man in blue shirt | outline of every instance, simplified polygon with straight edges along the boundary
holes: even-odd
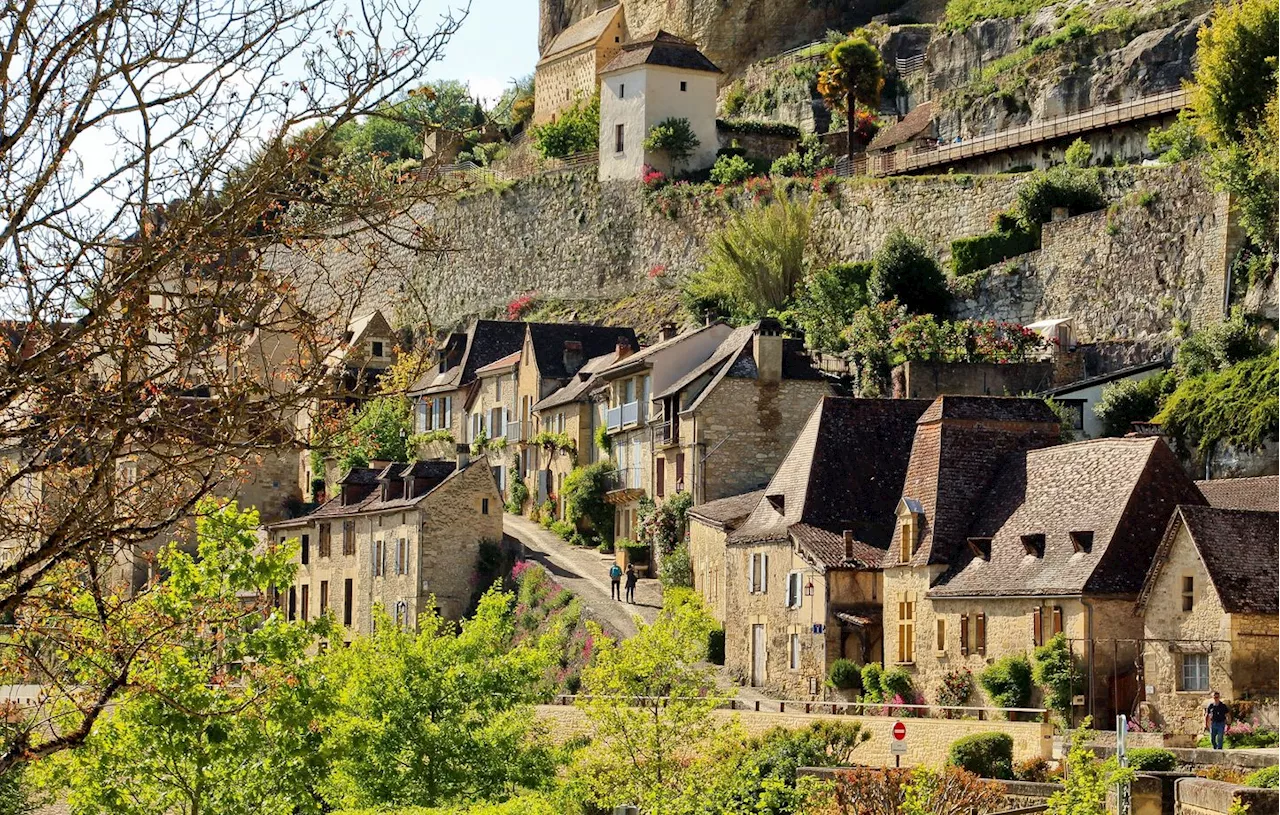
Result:
[[[1205,720],[1205,726],[1210,734],[1212,749],[1217,750],[1223,750],[1225,734],[1230,713],[1229,708],[1220,698],[1220,693],[1215,691],[1212,696],[1212,702],[1206,707]]]

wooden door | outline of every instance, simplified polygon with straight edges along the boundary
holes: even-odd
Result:
[[[751,687],[762,687],[765,676],[766,657],[765,648],[765,626],[761,624],[752,624],[751,667]]]

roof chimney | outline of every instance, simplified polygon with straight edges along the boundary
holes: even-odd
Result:
[[[775,320],[767,318],[760,321],[753,337],[753,355],[757,370],[758,379],[761,383],[776,384],[782,379],[783,341],[781,325]]]
[[[846,528],[843,532],[844,550],[845,561],[851,561],[854,559],[854,531]]]
[[[675,323],[669,321],[661,324],[659,328],[659,341],[666,341],[672,339],[677,336],[677,329]]]
[[[461,470],[470,465],[470,446],[464,443],[458,443],[456,446],[456,455],[457,469]]]
[[[582,366],[583,362],[583,347],[581,341],[569,340],[564,341],[563,356],[563,364],[567,374],[571,375],[578,371]]]
[[[619,336],[616,343],[616,359],[620,360],[630,356],[633,352],[632,344],[629,338],[625,336]]]

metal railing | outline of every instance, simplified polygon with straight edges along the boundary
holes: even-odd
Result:
[[[895,59],[895,67],[898,74],[903,77],[909,76],[925,68],[925,57],[924,53],[905,58],[899,57]]]
[[[524,440],[524,422],[520,420],[508,420],[505,426],[505,436],[508,442],[518,442]]]
[[[641,481],[641,470],[639,465],[616,469],[609,478],[609,490],[635,489],[643,489]]]
[[[965,159],[1032,145],[1094,130],[1175,112],[1187,105],[1188,93],[1180,89],[1117,104],[1096,107],[1086,111],[1007,130],[957,143],[921,145],[909,151],[897,151],[873,155],[865,172],[876,177],[952,163]]]
[[[675,433],[673,424],[670,420],[650,425],[652,433],[652,440],[655,445],[668,446],[677,442],[678,440]]]
[[[622,406],[608,408],[606,411],[606,429],[611,431],[619,429],[622,425]]]
[[[634,401],[625,403],[621,406],[621,422],[623,426],[626,426],[638,423],[640,418],[639,405],[639,401]]]

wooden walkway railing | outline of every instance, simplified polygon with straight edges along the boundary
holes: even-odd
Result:
[[[1010,714],[1022,717],[1029,721],[1044,717],[1048,712],[1041,708],[1013,708],[954,706],[835,701],[769,700],[741,700],[730,697],[720,700],[719,707],[723,709],[756,712],[798,713],[832,715],[864,715],[905,718],[950,719],[974,718],[980,721],[991,720],[1010,720]],[[579,699],[604,698],[620,699],[633,707],[666,707],[671,697],[634,697],[626,696],[592,697],[588,695],[558,694],[552,697],[550,704],[563,706],[574,705]]]
[[[1180,89],[1118,104],[1096,107],[1089,110],[960,142],[916,147],[909,152],[899,151],[868,155],[865,173],[874,176],[893,175],[956,162],[967,159],[1037,144],[1120,124],[1150,118],[1175,112],[1187,105],[1188,93]],[[850,168],[852,174],[856,174],[859,167]]]

